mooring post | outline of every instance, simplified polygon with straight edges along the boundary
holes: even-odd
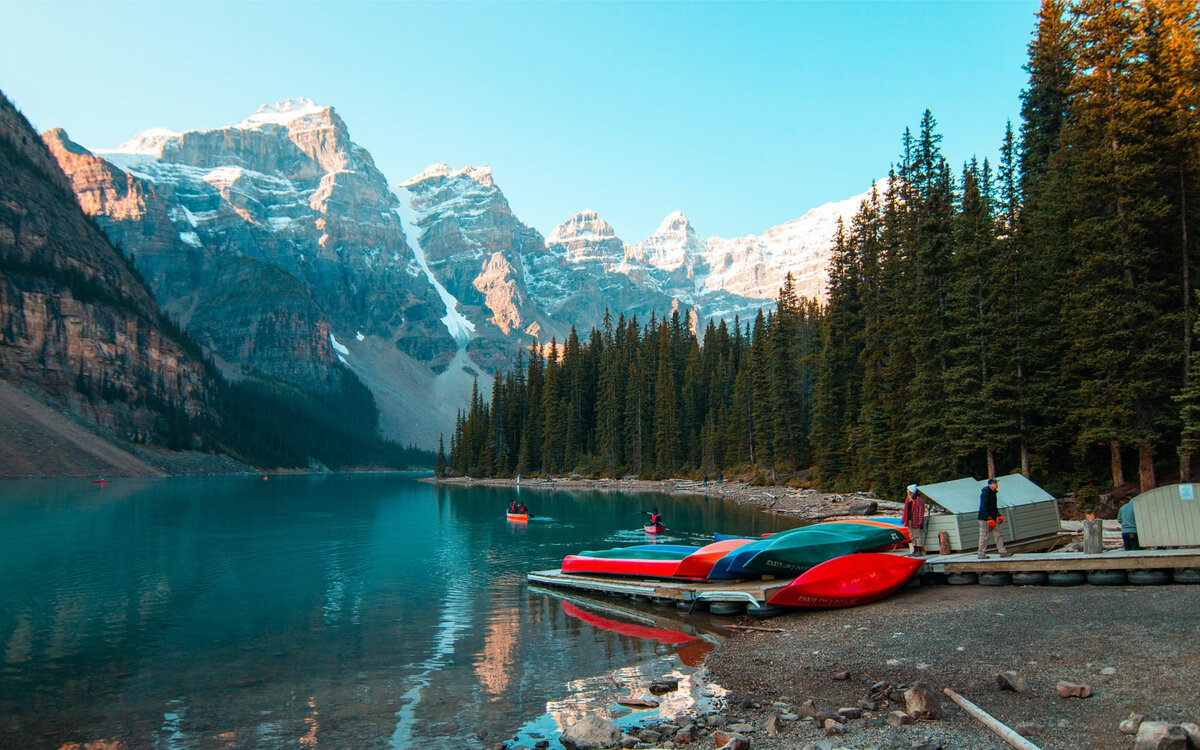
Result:
[[[1087,554],[1099,554],[1103,552],[1103,532],[1102,521],[1099,519],[1087,519],[1083,521],[1083,551]]]
[[[942,531],[938,532],[939,550],[940,555],[947,555],[951,554],[950,537],[948,531]]]

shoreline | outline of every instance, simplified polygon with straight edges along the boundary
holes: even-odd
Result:
[[[738,481],[669,479],[665,480],[565,478],[523,478],[520,482],[511,478],[429,477],[421,480],[437,484],[465,486],[511,487],[557,491],[585,490],[602,492],[657,493],[678,496],[698,496],[715,497],[741,504],[752,504],[767,512],[806,521],[813,521],[850,516],[901,513],[904,503],[879,499],[865,492],[834,493],[782,485],[768,485],[760,486]]]

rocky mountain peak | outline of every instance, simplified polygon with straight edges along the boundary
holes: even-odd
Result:
[[[492,169],[488,166],[482,165],[478,167],[468,166],[460,170],[456,171],[443,161],[429,166],[403,183],[401,187],[410,187],[439,178],[450,181],[455,181],[462,177],[479,184],[480,186],[491,189],[495,187]]]
[[[177,140],[181,134],[170,130],[166,128],[156,127],[138,133],[118,146],[114,151],[119,153],[134,154],[142,154],[157,157],[161,156],[164,145],[167,141]]]
[[[271,104],[262,104],[254,114],[233,126],[239,129],[256,129],[266,125],[279,125],[287,127],[296,120],[332,111],[331,107],[319,105],[307,98],[290,98]]]
[[[692,278],[698,264],[702,262],[706,249],[706,242],[696,231],[689,220],[678,210],[668,215],[653,234],[628,250],[627,261],[644,263],[661,270],[673,272],[680,271],[688,278]]]
[[[615,230],[592,209],[586,209],[577,213],[555,227],[547,237],[547,243],[570,242],[574,240],[585,240],[602,241],[616,238]]]

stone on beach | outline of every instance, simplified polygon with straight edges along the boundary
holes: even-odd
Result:
[[[650,683],[649,690],[652,694],[659,695],[678,690],[678,679],[660,679]]]
[[[1119,730],[1122,734],[1131,735],[1136,735],[1141,724],[1145,718],[1143,714],[1134,712],[1130,714],[1128,718],[1122,721],[1119,726]]]
[[[783,727],[781,717],[776,714],[772,714],[767,720],[765,724],[765,730],[768,735],[773,736],[779,736],[782,732]]]
[[[1092,696],[1092,691],[1090,686],[1064,681],[1059,681],[1056,685],[1056,689],[1059,696],[1063,698],[1076,697],[1083,699]]]
[[[886,720],[888,725],[895,727],[899,727],[903,725],[909,725],[914,723],[913,717],[904,711],[896,710],[892,710],[888,715]]]
[[[713,739],[719,749],[724,750],[748,750],[751,746],[750,740],[741,734],[736,732],[719,730],[713,733]]]
[[[1001,690],[1008,690],[1020,693],[1028,693],[1030,689],[1026,679],[1014,671],[1006,671],[996,675],[996,680],[998,685]]]

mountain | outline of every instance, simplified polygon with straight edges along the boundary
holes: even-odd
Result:
[[[133,258],[163,307],[210,351],[227,376],[290,384],[311,394],[334,393],[342,386],[341,361],[365,382],[374,394],[385,436],[428,446],[449,423],[482,368],[473,363],[441,319],[447,306],[410,247],[400,217],[400,203],[367,151],[351,141],[346,125],[332,108],[319,106],[304,98],[265,106],[235,125],[210,131],[174,132],[159,128],[141,132],[114,149],[89,151],[55,129],[42,136],[71,180],[82,206]]]
[[[489,168],[436,164],[398,185],[391,185],[333,108],[300,98],[267,105],[235,125],[208,131],[145,130],[112,150],[87,150],[56,129],[43,134],[88,214],[131,255],[163,307],[202,343],[229,377],[287,383],[314,395],[338,390],[342,362],[370,388],[380,411],[380,427],[389,438],[431,447],[451,428],[473,385],[489,395],[492,373],[510,366],[518,349],[600,325],[607,310],[641,318],[687,309],[696,328],[713,318],[749,317],[771,305],[787,271],[795,273],[801,293],[820,298],[835,219],[856,210],[859,198],[827,206],[757,236],[728,239],[704,237],[682,213],[670,214],[650,237],[629,245],[595,211],[582,211],[544,236],[519,220]]]
[[[197,425],[216,419],[210,408],[217,386],[205,367],[200,351],[161,315],[148,288],[130,263],[82,212],[68,180],[36,132],[8,100],[0,94],[0,372],[8,383],[105,437],[128,443],[188,447],[198,440]],[[26,423],[50,424],[54,416],[59,426],[43,434],[69,435],[72,429],[56,415],[41,415]],[[69,471],[67,467],[40,464],[33,473]],[[25,445],[22,454],[42,452],[43,446]],[[21,411],[29,414],[34,407],[25,401]]]

